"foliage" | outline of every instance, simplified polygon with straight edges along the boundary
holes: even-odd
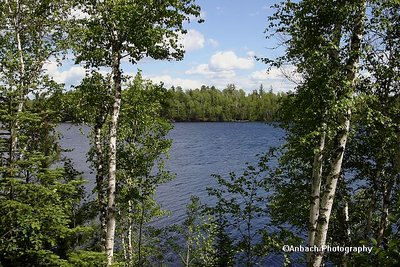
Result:
[[[157,186],[170,180],[173,176],[164,169],[164,159],[171,145],[171,140],[167,139],[166,135],[172,127],[170,123],[160,117],[162,102],[166,93],[165,89],[146,80],[145,81],[139,72],[123,92],[123,100],[122,104],[117,147],[118,162],[118,178],[117,189],[119,193],[117,200],[119,204],[119,221],[121,225],[118,230],[125,239],[126,245],[124,249],[126,263],[135,266],[148,265],[152,255],[157,254],[157,248],[152,240],[158,236],[153,236],[154,230],[147,224],[156,218],[166,215],[154,198]]]
[[[193,0],[185,1],[177,1],[173,0],[163,1],[149,1],[145,0],[135,1],[124,0],[112,1],[94,1],[86,0],[80,2],[79,9],[86,15],[85,18],[76,18],[74,22],[77,26],[72,29],[71,36],[74,46],[74,51],[77,56],[77,62],[84,62],[88,65],[96,68],[102,66],[111,66],[113,58],[117,52],[120,59],[128,56],[129,62],[136,63],[144,57],[150,57],[154,59],[182,59],[184,51],[178,41],[179,34],[186,33],[183,23],[189,20],[189,16],[199,17],[200,13],[200,7],[195,4]]]
[[[67,256],[69,256],[69,263],[71,266],[78,267],[98,267],[105,266],[106,257],[105,257],[104,253],[88,251],[80,250],[71,253]]]
[[[168,244],[178,256],[180,261],[183,266],[219,266],[218,259],[224,257],[224,255],[218,254],[215,247],[215,238],[217,233],[216,224],[212,222],[212,217],[204,213],[203,207],[198,197],[192,196],[190,202],[186,208],[186,214],[187,216],[182,225],[172,225],[168,230],[173,234],[169,237]]]
[[[246,95],[244,91],[240,89],[236,89],[235,85],[229,85],[221,91],[212,86],[203,86],[199,89],[192,89],[184,91],[179,87],[173,87],[168,90],[163,101],[161,115],[162,117],[171,121],[269,121],[274,121],[281,120],[282,116],[278,110],[282,101],[284,101],[286,94],[282,93],[265,92],[262,87],[258,90],[254,90],[251,94]],[[77,90],[65,92],[62,98],[65,104],[63,121],[81,122],[83,117],[76,112],[85,112],[87,106],[82,101]],[[100,93],[98,96],[105,95]]]
[[[395,244],[396,236],[391,231],[397,227],[389,218],[398,216],[396,210],[399,171],[398,164],[399,147],[398,122],[398,78],[398,26],[398,3],[394,1],[367,1],[367,17],[360,22],[360,2],[342,1],[323,2],[310,0],[297,2],[286,1],[276,6],[276,13],[270,17],[269,33],[281,35],[286,51],[285,55],[276,59],[262,59],[267,63],[278,67],[284,64],[294,64],[303,78],[295,92],[285,99],[280,111],[288,133],[276,179],[273,180],[274,193],[271,198],[272,219],[277,224],[295,226],[303,233],[308,229],[310,237],[313,230],[308,219],[308,212],[320,195],[316,196],[309,193],[314,184],[316,170],[321,170],[321,182],[330,181],[335,165],[333,160],[345,146],[337,145],[348,137],[343,166],[337,175],[338,185],[333,207],[327,242],[331,245],[356,246],[362,244],[374,246],[375,255],[389,254],[396,259],[386,244]],[[339,265],[385,265],[384,257],[370,255],[347,255],[329,254],[327,260]],[[354,76],[357,68],[354,62],[361,56],[361,75]],[[332,189],[332,183],[326,183],[320,188],[321,195]],[[351,131],[347,137],[344,121],[350,122],[351,112]],[[297,204],[288,207],[287,200]],[[365,35],[359,30],[365,25]],[[327,219],[319,217],[320,222]],[[395,261],[386,264],[393,265]]]
[[[164,111],[164,116],[169,119],[175,121],[267,121],[274,121],[280,118],[277,112],[279,105],[279,101],[283,98],[284,94],[275,94],[271,91],[265,92],[262,87],[258,90],[255,90],[247,96],[243,90],[239,90],[232,84],[231,84],[221,91],[212,86],[203,86],[199,89],[184,91],[179,87],[169,90],[169,99]]]
[[[122,58],[126,58],[134,64],[144,57],[149,57],[154,59],[181,60],[184,54],[183,45],[179,44],[179,36],[186,33],[184,22],[190,22],[190,16],[200,17],[200,7],[194,3],[194,0],[148,1],[141,0],[137,1],[122,0],[112,1],[99,1],[85,0],[78,3],[77,8],[84,14],[83,18],[73,18],[74,26],[69,30],[76,63],[84,63],[87,69],[105,67],[111,68],[110,91],[112,95],[112,106],[107,115],[110,115],[109,131],[105,142],[100,141],[100,127],[95,127],[97,161],[96,165],[97,175],[96,180],[99,198],[101,226],[108,266],[112,265],[114,252],[116,222],[117,170],[118,123],[121,110],[123,71],[121,67]],[[107,145],[107,179],[108,185],[103,198],[101,190],[104,181],[102,160],[103,160],[104,143]]]
[[[68,256],[71,251],[79,246],[82,251],[86,249],[84,237],[91,232],[91,228],[84,225],[86,221],[81,204],[84,202],[83,180],[68,161],[63,167],[55,167],[61,165],[58,161],[61,149],[58,144],[58,135],[55,130],[55,125],[59,122],[58,103],[62,87],[49,78],[45,72],[45,63],[49,60],[56,60],[65,47],[67,16],[71,4],[66,1],[10,1],[1,1],[2,18],[0,20],[1,37],[0,60],[1,64],[0,85],[0,127],[1,131],[0,142],[0,204],[1,208],[0,231],[0,266],[70,266]]]
[[[64,93],[61,98],[62,106],[63,121],[72,121],[76,123],[95,124],[101,124],[101,121],[105,121],[106,117],[109,112],[112,102],[112,98],[109,83],[110,85],[110,76],[104,76],[100,73],[92,70],[92,73],[88,74],[75,89]]]
[[[223,266],[237,264],[244,266],[253,266],[263,263],[263,257],[272,252],[279,254],[283,245],[275,238],[278,236],[271,232],[271,224],[265,221],[269,212],[266,202],[269,194],[270,178],[273,173],[273,168],[271,168],[271,161],[275,152],[271,151],[260,157],[258,164],[255,166],[248,164],[242,175],[238,175],[234,173],[230,173],[228,178],[224,178],[219,175],[214,175],[218,183],[217,187],[207,189],[210,196],[215,200],[215,204],[206,207],[207,214],[211,215],[216,228],[214,245],[216,253],[216,261],[218,266]]]
[[[17,163],[18,171],[14,170],[15,175],[11,176],[8,166],[2,166],[0,175],[1,235],[0,249],[1,253],[0,262],[7,266],[12,262],[13,266],[34,266],[57,265],[66,264],[67,254],[70,249],[82,244],[79,237],[90,231],[90,227],[84,227],[82,219],[79,215],[84,194],[82,187],[83,181],[67,162],[63,168],[50,169],[49,164],[53,162],[41,152],[42,147],[31,146],[30,152],[25,154]],[[32,138],[30,142],[41,144],[41,137],[36,140]],[[51,138],[46,138],[46,145],[50,143]]]

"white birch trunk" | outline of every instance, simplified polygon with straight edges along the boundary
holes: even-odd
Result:
[[[143,232],[143,228],[145,211],[145,207],[144,202],[146,200],[142,200],[141,205],[141,215],[139,224],[138,243],[138,249],[137,247],[138,253],[138,260],[139,266],[143,266],[142,254]]]
[[[115,201],[116,187],[116,178],[117,166],[116,168],[117,158],[117,127],[121,103],[121,77],[120,62],[121,58],[117,48],[113,55],[112,62],[112,67],[114,95],[114,100],[111,117],[109,133],[109,156],[108,187],[107,194],[108,198],[107,211],[107,223],[106,244],[107,266],[111,266],[113,261],[114,243],[116,224],[116,205]]]
[[[390,202],[390,198],[392,189],[394,182],[393,180],[389,182],[389,184],[384,185],[383,197],[382,202],[382,210],[379,227],[377,237],[377,243],[379,244],[382,242],[384,235],[385,230],[387,229],[389,213]]]
[[[131,218],[132,214],[132,203],[130,199],[128,202],[128,261],[127,265],[130,266],[131,266],[133,258],[133,247],[132,243],[133,235],[132,223],[133,223]]]
[[[326,245],[326,241],[334,198],[335,196],[338,179],[341,172],[343,159],[349,131],[350,127],[351,107],[349,107],[343,115],[342,122],[339,126],[339,129],[335,139],[336,142],[332,157],[330,173],[327,178],[321,202],[320,210],[315,241],[315,245],[321,248]],[[351,95],[355,86],[355,80],[357,71],[357,67],[360,55],[361,41],[363,34],[364,26],[363,28],[365,11],[365,0],[363,0],[358,2],[358,8],[359,12],[356,18],[351,40],[349,55],[349,59],[346,66],[347,72],[347,81],[351,87],[348,93]],[[321,267],[323,256],[323,252],[321,251],[314,255],[312,262],[312,267]]]
[[[345,119],[345,127],[342,132],[338,137],[338,143],[333,158],[331,162],[331,170],[327,178],[324,191],[321,202],[320,211],[317,226],[315,241],[315,245],[321,248],[322,246],[326,245],[326,241],[330,218],[338,180],[341,170],[342,162],[348,135],[349,128],[350,124],[350,119]],[[312,266],[317,267],[321,266],[323,255],[322,250],[314,255],[312,263]],[[351,112],[349,108],[347,116],[350,118]]]
[[[104,168],[103,164],[104,156],[103,154],[101,132],[102,125],[96,124],[94,129],[95,133],[94,140],[95,144],[96,162],[96,183],[98,199],[99,213],[101,237],[101,249],[104,253],[106,246],[106,235],[107,231],[106,222],[106,216],[107,212],[106,211],[105,194],[103,186],[104,180]]]
[[[313,164],[312,180],[311,191],[311,202],[309,222],[308,245],[310,247],[314,246],[315,240],[315,236],[317,224],[319,214],[320,198],[320,194],[321,188],[323,157],[323,153],[325,148],[326,130],[326,125],[324,122],[322,125],[322,131],[319,144],[318,150],[315,154]],[[307,262],[310,262],[312,253],[307,253]]]
[[[320,210],[321,194],[321,190],[323,167],[323,163],[324,157],[323,155],[325,148],[326,139],[327,123],[323,122],[321,125],[321,133],[319,145],[318,150],[315,154],[313,164],[312,180],[311,191],[311,202],[309,220],[308,247],[313,247],[315,244],[315,236],[317,228],[317,224]],[[339,49],[341,40],[342,30],[342,25],[338,20],[334,27],[334,32],[332,37],[332,41],[338,49],[333,49],[330,53],[331,60],[338,61],[339,59]],[[311,261],[313,255],[312,251],[307,254],[307,262],[308,266],[312,266]],[[327,114],[327,110],[326,109],[323,115],[323,121]]]
[[[349,225],[349,208],[348,201],[345,201],[345,205],[343,208],[344,223],[345,233],[344,246],[350,239],[350,235],[351,233]],[[345,253],[342,256],[342,265],[343,267],[347,267],[348,265],[348,255],[349,254]]]

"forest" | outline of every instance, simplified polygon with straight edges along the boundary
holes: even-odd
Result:
[[[184,91],[178,87],[168,88],[143,78],[141,71],[132,77],[126,75],[122,62],[127,60],[133,65],[145,58],[156,60],[181,60],[185,54],[178,37],[187,32],[187,21],[202,23],[201,8],[194,0],[151,1],[147,0],[1,0],[0,5],[0,198],[0,266],[260,266],[265,266],[269,257],[278,257],[282,266],[400,266],[400,2],[396,0],[343,0],[321,1],[316,0],[282,1],[273,6],[274,13],[266,19],[266,38],[279,38],[283,52],[279,57],[258,57],[269,68],[295,67],[299,77],[295,90],[287,94],[266,92],[261,87],[249,94],[231,84],[220,91],[211,85]],[[248,121],[278,122],[285,133],[285,143],[260,155],[256,164],[246,164],[242,173],[216,174],[212,176],[218,186],[206,188],[212,204],[204,204],[194,195],[188,203],[184,223],[155,228],[152,222],[169,214],[154,198],[158,186],[175,178],[164,166],[173,141],[166,137],[176,121]],[[63,157],[57,126],[66,120],[90,126],[90,150],[86,156],[95,176],[93,193],[85,190],[86,179],[72,161]],[[56,60],[60,65],[67,56],[86,68],[86,77],[72,90],[67,90],[49,75],[45,62]],[[264,216],[271,218],[260,225],[256,220]],[[326,247],[337,247],[336,252],[327,251]],[[366,252],[354,252],[359,248],[369,248]]]
[[[214,122],[241,121],[258,121],[273,122],[279,120],[278,108],[280,104],[286,95],[286,93],[273,93],[272,90],[265,92],[262,85],[258,89],[247,95],[242,89],[236,89],[235,84],[229,84],[222,91],[212,86],[206,86],[204,85],[200,88],[186,90],[184,91],[181,87],[166,89],[166,97],[162,104],[161,116],[169,121],[178,122],[205,122],[209,121]],[[64,93],[61,99],[64,109],[62,112],[63,121],[81,122],[81,118],[76,110],[80,105],[79,89],[70,91]]]

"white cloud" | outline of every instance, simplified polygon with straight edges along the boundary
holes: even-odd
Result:
[[[251,51],[249,51],[246,53],[248,57],[252,57],[252,58],[257,54],[255,52],[250,50]]]
[[[222,70],[244,69],[249,69],[253,67],[254,65],[254,61],[250,58],[243,58],[239,57],[232,51],[224,51],[222,52],[218,52],[212,56],[210,60],[210,64],[209,64],[211,69]]]
[[[190,74],[188,75],[195,74],[206,75],[210,75],[212,73],[209,69],[208,64],[200,64],[195,67],[185,72],[185,74]]]
[[[264,80],[268,79],[269,75],[267,71],[268,70],[261,70],[257,71],[251,73],[251,78],[255,80]]]
[[[146,79],[149,79],[156,83],[160,83],[161,82],[165,84],[163,85],[167,87],[176,86],[174,87],[180,86],[185,89],[191,89],[200,88],[202,84],[201,82],[197,80],[189,79],[175,78],[169,75],[162,75],[158,76],[145,76]]]
[[[214,85],[223,88],[228,84],[233,83],[237,84],[239,86],[243,86],[249,87],[249,77],[239,77],[236,72],[236,70],[244,70],[252,68],[254,65],[253,59],[249,58],[242,57],[238,57],[233,51],[221,51],[223,52],[218,52],[211,56],[209,63],[200,64],[190,69],[185,72],[186,75],[198,75],[203,76],[202,80],[207,80],[207,85]]]
[[[211,80],[215,81],[219,79],[222,79],[227,81],[236,77],[236,73],[235,70],[240,70],[252,68],[254,64],[253,60],[249,58],[241,58],[236,55],[233,51],[226,51],[222,52],[218,52],[211,56],[209,64],[200,64],[186,71],[185,74],[190,75],[201,75],[206,77],[209,81]]]
[[[188,52],[189,52],[201,49],[204,47],[205,43],[205,39],[203,34],[198,31],[193,29],[189,29],[186,35],[181,36],[181,40],[180,42],[184,47],[187,53]]]
[[[252,72],[250,76],[251,82],[253,84],[263,84],[266,89],[271,87],[276,91],[286,91],[293,90],[296,84],[300,79],[294,67],[292,66],[287,66],[281,69],[275,68],[268,71],[267,69]]]
[[[79,83],[85,75],[86,74],[86,70],[84,67],[80,66],[73,66],[68,69],[64,70],[60,70],[60,69],[57,62],[53,59],[51,60],[45,64],[43,68],[49,76],[53,78],[57,83],[63,83],[68,86]]]
[[[236,74],[234,70],[210,70],[209,65],[207,64],[201,64],[185,72],[185,74],[191,75],[195,74],[207,76],[209,78],[227,78],[234,77]]]
[[[211,45],[213,47],[218,47],[219,46],[219,42],[217,40],[210,38],[207,40],[207,43]]]

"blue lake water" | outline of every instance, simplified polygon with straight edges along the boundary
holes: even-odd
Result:
[[[176,179],[160,186],[157,191],[156,198],[163,208],[170,211],[171,215],[156,221],[160,225],[167,225],[184,222],[186,207],[192,195],[199,196],[203,203],[209,203],[210,199],[207,194],[206,187],[215,185],[216,181],[212,178],[210,174],[220,174],[226,177],[229,172],[240,172],[244,170],[246,162],[253,163],[257,162],[257,154],[264,153],[271,147],[278,146],[283,143],[284,131],[276,127],[262,123],[251,122],[213,123],[174,123],[174,127],[168,135],[173,141],[170,156],[166,163],[166,169],[176,174]],[[86,154],[89,149],[89,141],[87,137],[90,128],[85,126],[81,127],[66,123],[57,127],[63,136],[61,142],[62,146],[74,150],[63,153],[72,159],[77,169],[83,172],[88,181],[87,186],[89,192],[94,185],[94,175],[91,171],[86,160]]]
[[[198,195],[202,201],[206,203],[208,198],[206,188],[215,185],[215,179],[211,178],[211,174],[219,174],[226,176],[231,172],[241,172],[245,167],[246,162],[252,163],[257,162],[257,154],[266,152],[270,147],[280,145],[284,134],[283,130],[264,123],[234,123],[175,123],[170,135],[173,140],[173,145],[170,154],[170,158],[165,167],[176,174],[176,178],[172,181],[159,187],[156,197],[159,203],[165,208],[171,211],[172,215],[165,219],[168,223],[181,223],[185,216],[185,207],[188,203],[191,195]]]
[[[207,201],[206,187],[214,185],[215,181],[211,178],[211,174],[217,174],[226,175],[230,172],[239,172],[244,170],[246,162],[253,163],[257,161],[257,154],[265,152],[271,147],[280,145],[283,141],[284,132],[280,129],[264,123],[247,122],[243,123],[232,122],[220,123],[174,123],[174,127],[168,135],[173,141],[170,156],[166,163],[166,169],[176,174],[176,178],[172,181],[162,185],[158,189],[156,198],[163,208],[170,210],[172,214],[168,219],[168,223],[179,223],[184,219],[185,209],[191,195],[198,195],[203,201]],[[84,177],[88,180],[87,187],[90,191],[94,186],[94,175],[91,171],[86,160],[86,155],[90,147],[88,138],[89,128],[85,126],[77,126],[72,124],[64,123],[57,128],[62,134],[61,144],[64,148],[73,150],[64,153],[64,155],[70,157],[78,170],[84,172]]]

